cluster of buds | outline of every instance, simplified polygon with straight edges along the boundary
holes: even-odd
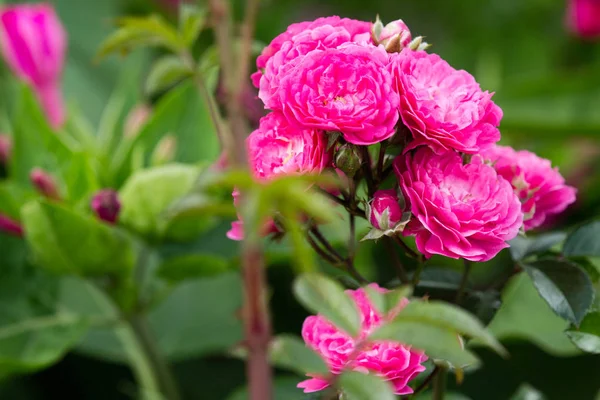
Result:
[[[419,36],[413,39],[412,38],[409,28],[407,26],[401,19],[391,22],[384,26],[378,15],[374,24],[373,22],[371,33],[372,41],[377,45],[383,45],[388,53],[398,53],[407,47],[413,50],[426,50],[429,46],[429,44],[423,41],[423,37]]]
[[[398,190],[390,189],[385,190],[379,190],[375,192],[370,202],[366,204],[366,215],[373,228],[362,240],[375,240],[385,236],[394,236],[402,232],[409,221],[411,216],[410,211],[406,211],[406,205],[403,194]]]

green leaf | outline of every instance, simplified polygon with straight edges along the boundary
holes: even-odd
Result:
[[[273,399],[292,400],[308,400],[306,395],[302,393],[302,391],[297,388],[298,380],[296,377],[275,377],[273,380]],[[235,392],[227,397],[227,400],[245,400],[249,399],[249,394],[247,386],[233,391]]]
[[[431,358],[444,360],[456,367],[461,368],[478,364],[479,360],[474,354],[464,348],[462,340],[458,334],[446,328],[424,322],[419,322],[408,320],[389,323],[384,325],[369,336],[370,340],[393,340],[413,347],[423,351]]]
[[[295,371],[302,375],[307,373],[316,374],[323,376],[329,375],[329,370],[327,366],[319,355],[305,345],[303,341],[296,337],[291,335],[279,335],[271,342],[269,350],[269,358],[274,365]]]
[[[178,227],[173,225],[174,221],[169,218],[167,211],[170,205],[190,190],[199,172],[199,168],[178,164],[171,164],[144,170],[133,174],[120,191],[120,198],[122,206],[120,217],[120,223],[152,239],[168,237],[176,239],[192,236],[206,229],[210,225],[211,216],[199,216],[195,218],[180,219]]]
[[[349,295],[345,293],[341,285],[329,278],[321,274],[315,273],[306,273],[299,276],[296,280],[293,288],[296,298],[309,310],[320,314],[340,329],[341,329],[354,336],[358,334],[360,327],[360,319],[356,305]]]
[[[137,136],[120,147],[118,152],[112,157],[111,172],[117,188],[132,174],[132,160],[136,149],[140,149],[142,153],[142,166],[150,166],[153,150],[165,135],[172,134],[176,140],[176,152],[174,161],[185,163],[197,163],[205,161],[212,162],[218,157],[220,150],[217,134],[211,119],[207,103],[199,94],[192,82],[185,82],[167,93],[157,104],[151,117]]]
[[[407,321],[417,322],[427,324],[458,333],[465,336],[477,339],[491,348],[503,356],[507,356],[507,352],[491,333],[487,331],[481,322],[471,315],[457,306],[439,301],[432,301],[428,302],[424,301],[413,300],[402,309],[394,319],[394,322],[401,323]]]
[[[389,383],[376,376],[353,371],[343,372],[339,379],[339,384],[348,400],[394,400],[396,397]]]
[[[579,329],[571,329],[566,331],[566,334],[577,347],[584,351],[589,353],[600,354],[600,311],[594,311],[587,314],[580,324]]]
[[[158,275],[167,280],[173,282],[183,281],[190,278],[198,278],[215,276],[225,272],[231,269],[230,263],[224,258],[216,255],[199,253],[200,254],[188,254],[167,259],[159,266]]]
[[[600,236],[600,221],[594,221],[578,228],[568,236],[563,248],[563,254],[568,257],[584,256],[595,257],[600,257],[600,242],[598,239]]]
[[[85,332],[87,325],[84,321],[70,314],[55,314],[57,315],[35,317],[22,320],[13,324],[0,326],[0,375],[9,372],[30,372],[50,365],[59,360],[77,341]]]
[[[126,53],[138,47],[151,46],[165,48],[174,52],[178,52],[185,49],[185,45],[182,41],[177,32],[161,17],[157,15],[153,15],[146,17],[125,17],[118,20],[119,28],[102,43],[96,57],[99,60],[112,53]]]
[[[151,95],[166,89],[187,78],[193,75],[193,71],[188,68],[181,60],[179,57],[172,55],[167,55],[155,61],[146,79],[145,90],[148,95]]]
[[[590,278],[581,268],[574,264],[567,261],[548,259],[533,262],[522,265],[531,278],[536,288],[543,299],[548,303],[555,313],[565,319],[577,325],[579,325],[585,314],[590,307],[594,299],[594,290]]]
[[[553,232],[551,233],[542,234],[532,238],[528,237],[518,236],[509,242],[510,250],[513,260],[518,261],[522,260],[530,256],[550,249],[554,246],[564,241],[566,237],[566,234],[561,232]]]
[[[542,393],[527,383],[522,383],[519,387],[515,394],[509,400],[544,400],[544,397]]]
[[[62,273],[94,275],[108,273],[126,274],[133,268],[135,257],[132,239],[124,232],[112,226],[105,224],[90,216],[79,214],[60,205],[43,201],[27,203],[22,210],[22,219],[24,226],[26,238],[37,263],[47,269],[56,273]]]
[[[182,3],[179,8],[180,16],[180,26],[179,28],[181,37],[188,48],[193,45],[205,24],[206,20],[206,10],[192,4]]]
[[[563,332],[570,324],[556,315],[539,295],[526,273],[520,273],[509,281],[502,294],[502,305],[488,326],[489,331],[500,340],[522,339],[530,341],[547,352],[559,356],[567,356],[581,353],[570,341]]]

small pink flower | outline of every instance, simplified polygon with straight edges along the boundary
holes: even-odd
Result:
[[[280,112],[272,112],[261,119],[259,128],[250,134],[246,142],[250,169],[256,179],[266,181],[278,176],[296,174],[319,173],[331,164],[331,154],[327,150],[327,141],[323,132],[315,129],[302,129],[290,125]],[[238,240],[243,239],[243,226],[241,220],[233,223],[232,228],[228,233],[229,239]],[[278,230],[273,223],[268,223],[265,229],[267,234]],[[238,192],[234,190],[234,200],[237,204]]]
[[[30,180],[35,189],[39,192],[38,193],[50,199],[58,201],[62,199],[61,198],[58,186],[54,177],[46,171],[40,168],[34,168],[30,173]]]
[[[400,204],[396,190],[390,189],[386,190],[380,190],[375,192],[368,208],[368,215],[369,221],[373,227],[379,230],[386,230],[394,228],[402,220],[403,208]]]
[[[570,31],[576,35],[585,38],[591,39],[600,37],[600,1],[596,0],[569,0],[567,12],[567,25]]]
[[[576,197],[576,189],[565,184],[565,181],[556,168],[552,168],[550,161],[525,150],[517,151],[510,147],[502,146],[495,146],[481,154],[485,159],[490,161],[498,174],[511,183],[514,190],[521,202],[524,215],[524,229],[528,230],[540,226],[548,216],[557,214],[565,210],[567,206],[574,202]]]
[[[466,153],[473,154],[490,147],[500,139],[499,124],[502,117],[502,110],[491,101],[492,94],[481,90],[479,85],[469,73],[463,70],[456,70],[436,54],[429,54],[423,51],[414,51],[405,48],[400,54],[394,55],[391,69],[395,82],[395,88],[401,96],[400,113],[404,124],[411,132],[414,140],[407,145],[405,152],[424,144],[438,153],[451,149]]]
[[[460,155],[452,151],[437,155],[430,148],[420,148],[413,154],[408,153],[395,159],[394,168],[402,191],[413,215],[403,234],[415,234],[417,248],[427,257],[438,254],[452,258],[463,258],[474,261],[486,261],[491,259],[502,249],[509,246],[505,243],[517,235],[523,222],[523,216],[520,203],[509,182],[497,174],[495,170],[484,162],[480,156],[474,156],[469,164],[464,164]]]
[[[59,127],[64,121],[64,102],[60,86],[60,80],[64,62],[66,49],[66,34],[52,6],[48,4],[43,3],[31,5],[14,5],[0,8],[0,48],[6,61],[15,74],[21,79],[32,85],[52,126]]]
[[[110,224],[114,224],[117,222],[119,214],[121,208],[121,204],[118,198],[118,195],[116,191],[112,189],[104,189],[97,192],[93,197],[91,201],[91,207],[99,219],[109,223]]]
[[[359,145],[370,145],[391,137],[395,132],[398,117],[399,96],[392,88],[392,78],[387,68],[389,63],[390,57],[382,47],[366,46],[354,44],[346,44],[336,49],[314,50],[299,60],[296,64],[280,81],[279,94],[283,112],[290,122],[310,128],[341,132],[346,141]]]
[[[364,288],[346,291],[353,297],[361,316],[361,331],[358,338],[353,338],[344,332],[339,330],[330,322],[320,315],[308,317],[304,322],[302,330],[302,336],[307,346],[322,356],[332,374],[338,374],[344,369],[352,370],[364,373],[373,373],[390,382],[393,386],[395,393],[399,395],[409,394],[413,392],[412,388],[407,384],[426,368],[421,364],[427,360],[427,356],[422,352],[397,342],[383,341],[368,343],[351,359],[358,340],[364,339],[372,332],[381,325],[384,320],[393,317],[393,315],[382,316],[371,303]],[[298,388],[303,388],[306,393],[322,390],[330,385],[325,377],[308,374],[311,378],[298,384]],[[408,299],[402,299],[398,305],[398,311],[408,303]],[[374,284],[370,284],[372,289],[382,292],[387,291]]]
[[[345,41],[362,42],[370,41],[370,34],[371,24],[367,22],[332,16],[309,21],[297,23],[290,25],[287,30],[276,37],[269,45],[265,47],[256,61],[258,71],[252,75],[253,84],[258,88],[264,70],[273,56],[286,46],[285,55],[279,55],[279,61],[270,67],[270,73],[277,72],[282,60],[289,62],[296,56],[305,54],[316,48],[328,48],[337,46]],[[302,49],[294,50],[294,43],[299,43]]]

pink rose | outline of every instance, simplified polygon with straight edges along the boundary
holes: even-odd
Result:
[[[390,189],[388,190],[379,190],[375,192],[371,201],[368,207],[368,215],[369,221],[373,227],[379,230],[386,230],[394,228],[402,219],[403,209],[400,205],[396,190]]]
[[[583,38],[593,38],[600,37],[600,1],[596,0],[569,0],[567,12],[567,26],[572,33]]]
[[[399,96],[392,88],[392,78],[387,68],[390,57],[382,47],[365,46],[354,44],[346,44],[336,49],[314,50],[299,60],[296,64],[280,81],[279,94],[283,112],[290,122],[306,127],[331,131],[340,131],[346,141],[359,145],[370,145],[391,137],[395,132],[398,115]]]
[[[289,125],[283,115],[278,112],[272,112],[260,120],[259,128],[250,134],[246,141],[250,168],[255,178],[259,180],[268,180],[280,175],[318,173],[327,167],[331,165],[331,154],[327,150],[327,141],[323,132],[315,129],[303,129]],[[228,237],[234,240],[241,240],[243,236],[243,226],[241,220],[232,223],[232,230],[228,232]],[[265,229],[266,233],[276,232],[278,231],[274,224],[270,223]],[[237,202],[237,191],[234,191],[234,198]]]
[[[43,4],[6,6],[0,9],[0,48],[7,63],[15,74],[21,79],[32,85],[52,126],[59,127],[64,121],[64,102],[60,86],[60,80],[63,67],[66,49],[66,34],[52,6]]]
[[[394,55],[391,69],[395,82],[395,88],[401,96],[400,113],[404,124],[411,132],[414,140],[407,145],[405,152],[424,144],[438,153],[451,149],[466,153],[473,154],[491,146],[500,139],[499,124],[502,117],[502,110],[491,101],[492,94],[481,90],[479,85],[469,73],[463,70],[456,70],[436,54],[429,54],[423,51],[414,51],[405,48],[400,54]]]
[[[392,384],[396,394],[401,395],[409,394],[413,392],[412,388],[407,383],[426,368],[421,364],[427,360],[427,356],[421,352],[400,343],[387,341],[379,341],[366,344],[356,355],[353,360],[349,357],[354,353],[357,340],[363,339],[380,326],[385,319],[393,318],[394,314],[385,316],[380,314],[371,303],[364,289],[346,291],[353,297],[361,316],[361,331],[358,338],[353,338],[344,332],[339,330],[335,326],[322,316],[310,316],[303,322],[302,335],[307,346],[322,356],[332,374],[338,374],[344,369],[352,370],[365,373],[374,373]],[[322,390],[330,385],[324,377],[309,374],[311,378],[298,384],[298,388],[303,388],[306,393]],[[408,299],[402,299],[397,306],[399,312],[408,303]],[[381,292],[387,291],[372,283],[370,287]]]
[[[319,18],[314,21],[309,21],[297,23],[290,25],[287,30],[276,37],[269,45],[265,47],[256,61],[258,71],[252,75],[252,79],[255,86],[259,88],[259,83],[263,74],[262,70],[266,68],[269,61],[273,56],[281,50],[285,43],[288,43],[288,49],[285,53],[289,52],[290,42],[297,42],[302,43],[303,50],[299,50],[295,55],[306,54],[307,52],[316,48],[330,48],[327,46],[337,46],[342,43],[341,39],[335,40],[335,34],[333,38],[323,34],[322,27],[326,31],[332,33],[337,33],[342,37],[348,36],[348,41],[361,42],[370,41],[370,34],[371,24],[367,22],[333,16],[329,17]],[[279,56],[280,60],[284,59],[290,62],[294,53],[284,56]],[[316,31],[316,37],[311,41],[310,38],[313,34],[312,30]],[[295,40],[297,34],[303,34],[299,40]],[[323,43],[319,41],[323,39],[330,39]],[[271,72],[278,68],[271,66]]]
[[[556,168],[552,168],[550,161],[525,150],[517,151],[510,147],[502,146],[495,146],[481,154],[485,159],[490,161],[498,174],[511,183],[514,190],[521,202],[524,215],[524,229],[528,230],[540,226],[548,216],[560,213],[565,210],[567,206],[574,202],[576,197],[576,189],[565,184],[565,181]]]
[[[452,151],[437,155],[430,148],[420,148],[413,154],[408,153],[395,159],[394,168],[402,191],[413,215],[403,234],[415,234],[417,248],[427,257],[438,254],[452,258],[463,258],[477,262],[490,260],[502,249],[509,246],[505,243],[517,235],[523,222],[523,216],[520,203],[509,182],[499,176],[493,168],[483,162],[481,156],[474,156],[469,164],[464,164],[460,155]]]

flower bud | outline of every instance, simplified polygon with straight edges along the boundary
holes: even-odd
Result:
[[[46,197],[57,201],[61,199],[57,185],[53,177],[47,172],[40,168],[34,168],[30,174],[30,180],[33,185],[39,193]]]
[[[600,3],[596,0],[569,0],[566,18],[567,27],[573,34],[581,38],[593,40],[600,38]]]
[[[172,134],[167,134],[160,140],[152,154],[151,159],[152,165],[162,165],[167,163],[173,160],[175,156],[177,148],[177,141],[176,137]]]
[[[426,42],[423,41],[423,37],[422,36],[418,36],[409,43],[408,46],[411,50],[419,51],[420,50],[427,50],[431,45]]]
[[[11,139],[8,135],[4,135],[0,134],[0,179],[7,176],[7,172],[8,166],[10,162],[10,158],[12,150],[12,143]]]
[[[384,26],[379,16],[380,15],[377,15],[376,20],[372,25],[371,32],[372,41],[377,45],[380,43],[380,37],[384,29]]]
[[[362,163],[359,151],[357,147],[349,143],[346,143],[339,148],[335,157],[335,166],[343,172],[348,178],[352,178],[355,174],[360,168]]]
[[[104,189],[97,192],[93,197],[91,201],[91,207],[98,218],[108,223],[113,224],[117,222],[119,213],[121,208],[121,204],[118,198],[118,195],[116,191],[112,189]]]
[[[13,236],[22,237],[23,235],[23,230],[21,225],[16,221],[5,215],[0,214],[0,231]]]
[[[0,10],[0,47],[4,59],[15,75],[32,86],[44,110],[51,125],[56,128],[63,124],[65,118],[63,97],[60,87],[60,82],[66,51],[66,34],[52,6],[48,4],[39,4],[27,5],[23,4],[4,7]]]
[[[412,37],[409,28],[401,19],[394,21],[387,24],[382,31],[379,37],[379,43],[383,44],[388,52],[399,52],[410,44]]]
[[[403,210],[401,207],[396,190],[391,189],[387,190],[380,190],[375,192],[372,200],[368,207],[368,215],[369,221],[374,228],[381,230],[387,230],[392,228],[398,224],[402,219]]]
[[[123,135],[127,138],[134,138],[139,132],[150,116],[152,110],[147,104],[141,104],[136,106],[130,111],[124,124]]]

